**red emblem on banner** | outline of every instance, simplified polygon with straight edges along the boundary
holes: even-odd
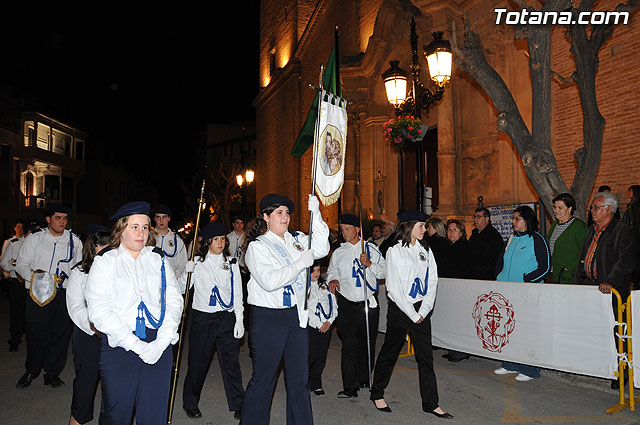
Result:
[[[507,299],[502,294],[491,291],[489,294],[483,294],[479,296],[473,310],[472,316],[474,320],[477,334],[482,342],[484,348],[490,351],[500,353],[503,347],[507,345],[509,341],[509,336],[513,331],[515,327],[515,320],[513,307]]]

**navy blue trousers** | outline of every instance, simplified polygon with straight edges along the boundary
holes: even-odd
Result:
[[[191,319],[189,337],[188,369],[184,384],[183,397],[183,406],[187,408],[197,408],[199,403],[202,390],[213,355],[215,348],[217,350],[229,411],[241,410],[244,397],[244,391],[242,381],[242,377],[239,360],[239,339],[234,338],[235,313],[224,311],[210,314],[193,309]]]
[[[99,367],[101,342],[96,335],[89,335],[75,325],[74,326],[72,338],[73,344],[73,356],[76,375],[73,382],[73,394],[71,408],[71,414],[76,421],[82,424],[93,421],[94,401],[100,376]]]
[[[308,329],[309,337],[309,374],[308,385],[311,390],[322,389],[322,374],[326,364],[327,355],[332,335],[333,327],[330,327],[325,333],[321,333],[318,329],[309,327]]]
[[[308,333],[306,328],[300,328],[298,316],[296,308],[278,309],[251,306],[250,346],[252,350],[253,374],[245,393],[241,423],[245,425],[268,425],[270,421],[270,413],[272,400],[280,363],[284,361],[284,369],[287,398],[286,412],[288,425],[313,425],[313,418],[308,383]]]
[[[10,346],[18,346],[22,341],[22,336],[26,330],[25,310],[26,298],[28,295],[23,283],[16,278],[9,278],[9,295],[10,303],[9,307],[10,315],[10,339],[8,342]]]
[[[113,348],[108,345],[108,337],[103,334],[102,339],[100,367],[103,403],[99,421],[99,425],[131,425],[133,414],[135,407],[136,425],[152,425],[165,424],[167,420],[168,403],[170,388],[173,351],[171,345],[166,349],[157,363],[152,365],[145,364],[133,351],[127,351],[120,347]],[[147,328],[145,341],[150,342],[156,339],[157,330]]]

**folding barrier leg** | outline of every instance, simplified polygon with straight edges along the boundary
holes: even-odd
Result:
[[[619,393],[620,395],[619,402],[615,405],[606,410],[606,413],[615,414],[623,410],[630,405],[630,399],[625,399],[625,395],[624,391],[625,386],[624,371],[627,366],[627,361],[624,356],[624,348],[623,339],[625,335],[622,324],[623,322],[623,312],[627,306],[627,304],[622,304],[621,296],[618,291],[612,288],[611,290],[617,299],[617,309],[618,315],[617,319],[618,325],[618,335],[623,335],[622,338],[618,336],[618,355],[619,359],[618,371],[614,374],[618,377],[619,383]],[[629,374],[630,384],[629,384],[631,396],[633,399],[633,391],[632,370]],[[630,320],[629,309],[627,309],[627,332],[630,332],[629,328]],[[627,345],[629,351],[629,342]]]

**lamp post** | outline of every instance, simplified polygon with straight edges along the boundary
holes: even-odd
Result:
[[[241,197],[242,195],[242,209],[243,221],[247,220],[246,219],[246,191],[247,185],[252,183],[254,180],[254,170],[248,169],[244,172],[244,176],[241,174],[236,175],[236,181],[238,186],[241,187],[242,192]]]
[[[394,106],[396,115],[412,115],[420,119],[422,108],[428,113],[430,106],[441,99],[444,93],[444,86],[450,81],[452,62],[452,51],[449,41],[442,39],[442,31],[432,33],[434,39],[430,44],[423,47],[429,70],[431,80],[436,84],[437,89],[433,92],[421,82],[419,72],[421,68],[418,59],[417,43],[418,37],[415,28],[415,21],[412,16],[410,41],[412,53],[411,68],[411,81],[408,85],[407,72],[398,67],[400,61],[394,60],[390,61],[391,68],[382,74],[389,103]],[[418,141],[417,146],[416,168],[417,176],[417,190],[416,190],[418,209],[423,210],[424,187],[423,180],[423,154],[422,141]],[[399,158],[402,162],[402,153]],[[409,92],[406,91],[409,84]]]

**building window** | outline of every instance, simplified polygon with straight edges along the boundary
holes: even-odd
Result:
[[[71,151],[70,153],[71,147],[71,136],[58,130],[54,130],[52,133],[52,140],[53,152],[59,154],[70,157]]]
[[[24,146],[26,147],[30,147],[34,145],[35,137],[35,126],[33,121],[25,121],[24,126]]]
[[[36,146],[41,149],[49,150],[49,140],[51,131],[50,127],[44,124],[38,122],[37,133],[37,142]]]
[[[276,63],[276,48],[275,46],[276,42],[274,38],[271,43],[271,48],[269,52],[269,76],[273,76],[276,71],[277,68]]]
[[[84,141],[80,140],[76,140],[75,145],[75,152],[74,159],[76,160],[83,161],[84,159]]]

